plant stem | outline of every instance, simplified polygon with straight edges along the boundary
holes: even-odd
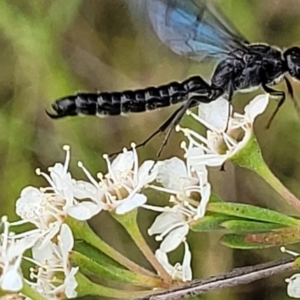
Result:
[[[140,274],[135,273],[113,265],[101,264],[101,258],[98,262],[95,255],[90,252],[89,256],[88,253],[84,254],[80,252],[73,251],[69,254],[69,258],[73,265],[80,266],[80,270],[82,274],[96,276],[102,279],[112,280],[121,282],[133,285],[150,288],[156,288],[161,286],[161,280],[157,277],[151,277]]]
[[[254,171],[258,174],[271,186],[291,205],[298,211],[300,212],[300,203],[299,199],[286,188],[270,170],[264,160],[260,149],[257,140],[253,136],[249,141],[247,145],[236,155],[232,159],[233,162],[240,166],[250,169]]]
[[[44,297],[29,285],[24,281],[23,282],[23,287],[21,291],[21,293],[30,299],[35,300],[46,300],[46,298]]]
[[[136,218],[137,216],[137,209],[124,215],[119,215],[113,214],[113,216],[127,231],[138,247],[160,276],[165,284],[170,285],[172,282],[172,278],[158,261],[150,248],[146,242],[139,229]]]
[[[99,296],[111,298],[128,299],[132,299],[142,297],[151,294],[152,292],[151,290],[143,291],[133,291],[119,290],[112,288],[107,287],[91,282],[89,279],[79,272],[77,272],[76,276],[76,280],[78,283],[78,287],[76,288],[77,296],[82,297],[89,295],[90,296]]]
[[[270,170],[266,165],[260,167],[257,172],[260,176],[264,178],[265,181],[271,185],[274,189],[276,191],[291,205],[298,211],[300,212],[300,202],[298,198],[286,188]]]

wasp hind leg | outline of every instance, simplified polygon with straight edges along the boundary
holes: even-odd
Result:
[[[158,156],[160,155],[164,147],[167,143],[173,129],[177,124],[177,122],[175,126],[171,124],[178,120],[178,123],[182,117],[183,114],[180,112],[184,109],[184,105],[180,107],[175,111],[173,113],[163,124],[148,137],[142,142],[136,145],[135,148],[139,148],[143,147],[147,144],[156,136],[161,133],[165,132],[165,130],[169,127],[170,127],[164,140],[163,143],[158,152],[157,155]],[[121,151],[110,154],[109,156],[112,157],[121,153],[123,151]],[[177,118],[179,114],[182,114],[181,117]],[[133,148],[129,148],[130,151]]]
[[[269,93],[270,95],[274,97],[278,97],[279,99],[277,106],[275,110],[272,114],[267,124],[267,129],[269,129],[273,121],[279,110],[285,101],[286,97],[286,96],[285,92],[281,91],[278,91],[271,88],[266,85],[262,85],[262,89],[263,88],[265,92]]]
[[[300,117],[300,108],[299,103],[296,98],[295,100],[293,89],[293,88],[289,80],[285,77],[284,78],[287,88],[288,92],[291,97],[291,99],[295,108],[296,111],[299,117]]]

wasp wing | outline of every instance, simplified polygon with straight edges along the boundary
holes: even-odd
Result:
[[[177,54],[191,58],[200,61],[207,57],[213,57],[222,58],[232,51],[236,49],[244,48],[248,43],[237,31],[234,27],[215,7],[211,5],[210,1],[196,0],[146,0],[147,9],[149,18],[156,33],[163,43],[173,50]]]

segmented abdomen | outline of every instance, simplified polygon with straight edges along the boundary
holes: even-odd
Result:
[[[130,91],[117,92],[87,93],[79,93],[76,95],[67,96],[57,100],[52,106],[55,114],[47,112],[50,117],[55,118],[59,118],[67,116],[84,115],[117,115],[129,113],[143,112],[148,110],[152,110],[172,105],[186,100],[190,93],[194,93],[207,94],[211,87],[199,76],[194,76],[181,83],[173,82],[162,86]]]

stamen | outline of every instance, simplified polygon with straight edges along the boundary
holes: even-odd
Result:
[[[223,133],[223,139],[226,145],[226,146],[230,151],[238,145],[238,143],[231,137],[226,133]]]
[[[2,236],[3,236],[2,247],[5,252],[6,249],[8,244],[9,228],[9,222],[6,220],[8,220],[7,216],[3,216],[1,219],[1,223],[3,224],[4,228]]]
[[[138,157],[136,149],[136,145],[135,143],[131,143],[131,148],[133,153],[134,159],[133,171],[134,183],[137,183],[138,181],[138,177],[137,179],[138,173]]]
[[[38,168],[36,170],[36,174],[39,176],[43,176],[48,182],[52,188],[54,191],[55,189],[55,185],[51,178],[48,174],[43,172]],[[49,170],[51,169],[50,167]]]
[[[161,239],[161,240],[169,233],[173,230],[177,228],[185,225],[187,223],[185,222],[180,222],[176,223],[171,226],[164,231],[158,236],[156,238],[157,241],[157,238]]]
[[[81,168],[89,180],[94,186],[98,188],[99,186],[98,182],[94,179],[88,170],[86,169],[81,161],[79,161],[77,165],[78,165],[79,168]]]
[[[103,157],[106,162],[108,171],[108,173],[111,179],[115,182],[117,181],[113,172],[110,161],[109,160],[109,156],[106,154],[104,154]],[[124,153],[124,148],[123,151]]]
[[[289,254],[293,256],[294,256],[298,257],[300,254],[296,252],[289,250],[287,250],[283,245],[280,249],[281,252]]]
[[[64,173],[66,174],[68,171],[70,160],[70,147],[69,145],[65,145],[64,144],[63,149],[66,153],[64,168]]]

